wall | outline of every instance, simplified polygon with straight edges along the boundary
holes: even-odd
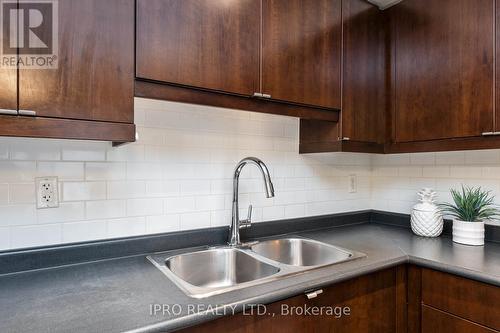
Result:
[[[235,164],[245,156],[261,157],[269,167],[276,190],[276,198],[266,199],[260,174],[254,167],[246,167],[242,174],[240,188],[241,215],[245,217],[248,203],[254,204],[254,222],[359,210],[370,208],[409,214],[417,199],[416,192],[423,187],[436,188],[440,201],[450,200],[449,189],[464,184],[485,187],[500,197],[500,150],[389,155],[347,154],[298,155],[298,120],[294,118],[174,103],[136,99],[136,119],[139,135],[139,142],[114,149],[109,143],[7,138],[0,139],[0,250],[132,236],[219,226],[230,224],[232,177]],[[61,207],[54,209],[37,210],[35,204],[34,177],[59,176]],[[358,176],[358,193],[348,193],[348,177],[351,173]]]
[[[451,202],[450,188],[460,189],[462,184],[470,186],[480,186],[491,191],[493,195],[497,196],[497,204],[500,204],[500,150],[481,150],[481,151],[425,153],[413,154],[379,155],[372,157],[372,208],[382,210],[404,213],[410,213],[411,209],[418,199],[416,193],[420,189],[424,187],[434,188],[438,193],[438,200]]]
[[[256,169],[246,168],[242,174],[240,202],[243,216],[250,201],[254,204],[254,221],[270,220],[366,209],[370,206],[370,156],[359,154],[334,154],[303,156],[298,155],[298,119],[182,104],[136,99],[136,122],[138,126],[139,142],[119,148],[111,148],[110,143],[23,139],[0,139],[0,250],[158,233],[225,225],[230,225],[230,217],[233,168],[238,160],[247,156],[261,157],[269,166],[276,189],[276,198],[265,199],[262,180]],[[59,176],[61,205],[56,209],[37,210],[35,206],[34,177],[52,175]],[[358,193],[348,193],[348,174],[358,174]]]

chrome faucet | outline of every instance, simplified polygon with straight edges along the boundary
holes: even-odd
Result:
[[[265,185],[265,190],[267,198],[271,198],[274,197],[274,189],[268,168],[260,159],[253,157],[247,157],[239,162],[236,167],[233,178],[233,191],[232,214],[232,218],[228,246],[237,246],[241,244],[240,239],[240,229],[251,227],[252,205],[249,206],[248,211],[248,216],[246,220],[239,220],[239,203],[238,199],[239,183],[239,177],[244,166],[248,164],[253,164],[257,166],[262,173]]]

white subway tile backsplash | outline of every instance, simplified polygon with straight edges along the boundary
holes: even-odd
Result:
[[[107,238],[107,233],[106,220],[99,220],[95,221],[87,221],[68,223],[62,223],[62,241],[65,243],[69,243],[89,241],[103,239]]]
[[[408,166],[404,167],[400,167],[399,170],[399,176],[402,177],[422,177],[423,173],[423,171],[422,167],[411,166]]]
[[[11,205],[7,206],[0,206],[0,226],[28,225],[36,224],[36,218],[35,209],[34,205]]]
[[[180,230],[180,215],[161,215],[159,216],[148,216],[146,219],[146,232],[149,234],[162,233],[175,232]]]
[[[374,166],[372,174],[375,176],[379,176],[394,177],[399,175],[399,168],[395,167],[391,167],[379,166],[375,165],[377,166]]]
[[[475,164],[473,165],[481,164],[479,165],[490,164],[496,164],[500,163],[500,150],[482,150],[478,151],[465,151],[465,163],[470,165]]]
[[[58,244],[62,242],[62,224],[50,224],[48,225],[34,225],[28,226],[12,227],[11,232],[11,248],[25,248],[49,245],[53,245]]]
[[[263,219],[266,220],[272,220],[281,219],[285,217],[285,206],[273,206],[271,207],[264,207],[263,210]]]
[[[487,166],[482,168],[482,176],[483,178],[494,179],[500,179],[500,166]]]
[[[305,216],[305,204],[300,204],[296,205],[293,205],[285,206],[285,217],[288,218],[297,218]]]
[[[391,165],[395,166],[402,165],[408,165],[410,162],[410,154],[394,154],[392,155],[375,155],[374,160],[374,164],[377,165],[382,165],[387,166]]]
[[[225,208],[226,204],[226,200],[224,196],[222,195],[210,195],[208,196],[204,196],[196,197],[195,202],[195,209],[199,211],[205,211],[222,210]]]
[[[256,156],[265,161],[270,170],[276,191],[274,198],[266,199],[261,173],[254,167],[245,167],[240,177],[240,216],[245,218],[249,204],[254,205],[253,222],[327,214],[372,208],[408,213],[417,200],[416,192],[425,186],[437,189],[440,200],[450,200],[449,188],[464,185],[485,187],[500,195],[500,150],[386,155],[335,153],[298,155],[299,119],[270,115],[136,98],[136,121],[139,137],[138,142],[120,147],[112,147],[110,143],[54,140],[0,139],[0,249],[84,241],[229,225],[231,218],[233,175],[235,164],[245,156]],[[58,176],[61,186],[61,203],[58,209],[35,210],[34,177]],[[348,193],[348,176],[357,175],[357,192]]]
[[[163,129],[143,127],[137,126],[138,137],[137,144],[140,145],[164,145],[166,141],[165,139],[167,135],[167,131]],[[141,146],[142,151],[144,151],[144,146]],[[109,158],[109,150],[108,152],[108,160]],[[137,125],[137,118],[136,123]]]
[[[182,214],[180,220],[180,226],[181,230],[189,230],[194,229],[207,228],[211,226],[211,212],[199,212],[197,213],[192,213]]]
[[[457,151],[455,152],[442,152],[436,153],[436,164],[439,165],[461,165],[465,164],[465,152],[461,151]]]
[[[108,148],[107,153],[107,161],[144,161],[145,157],[145,146],[138,144],[134,145],[126,145],[118,147],[114,147]],[[139,133],[139,137],[142,135]]]
[[[7,184],[0,184],[0,205],[5,205],[9,203],[9,185]],[[1,206],[0,208],[1,210]]]
[[[0,185],[0,192],[5,190],[5,194],[9,193],[8,194],[10,204],[28,204],[36,202],[35,191],[35,186],[32,182],[28,184],[10,184],[8,192],[4,189],[2,185]],[[2,201],[2,194],[0,194],[0,205]]]
[[[36,175],[37,177],[56,176],[58,177],[60,181],[78,181],[84,179],[84,163],[70,162],[38,162]]]
[[[211,227],[229,226],[231,223],[231,210],[221,210],[219,211],[212,211],[211,214]],[[256,220],[252,218],[252,222]]]
[[[70,202],[66,203],[60,203],[58,208],[47,209],[43,209],[37,210],[38,223],[42,224],[59,223],[71,221],[80,221],[85,219],[85,211],[83,202]]]
[[[0,251],[2,251],[7,250],[11,248],[11,228],[9,227],[0,227]]]
[[[164,181],[148,181],[145,183],[146,187],[146,197],[166,197],[179,196],[180,192],[180,181],[170,180]]]
[[[415,165],[435,165],[436,163],[436,154],[434,153],[419,153],[415,154],[410,154],[410,164]]]
[[[103,180],[122,180],[126,179],[126,163],[105,163],[102,162],[98,163],[85,163],[85,176],[86,180],[90,181]]]
[[[75,142],[64,143],[62,147],[62,159],[68,161],[104,161],[106,158],[106,153],[107,147],[111,144],[103,142],[98,142],[79,141]]]
[[[210,193],[210,180],[184,180],[180,181],[180,193],[182,196],[205,195],[211,194]]]
[[[194,211],[196,206],[195,201],[196,203],[195,197],[176,197],[172,198],[166,198],[165,201],[165,213],[168,214],[181,213],[185,213]]]
[[[127,216],[145,216],[162,215],[164,206],[163,199],[159,198],[148,198],[146,199],[131,199],[127,200]]]
[[[62,201],[76,201],[95,200],[99,200],[106,199],[106,182],[63,182],[62,185]]]
[[[146,221],[145,217],[137,217],[133,218],[125,218],[108,220],[107,225],[107,237],[111,238],[115,238],[128,237],[142,235],[146,234]]]
[[[423,177],[431,178],[430,177],[436,178],[449,177],[450,175],[450,167],[448,166],[425,166],[423,169]]]
[[[127,179],[132,180],[162,180],[162,169],[161,164],[157,163],[127,163]]]
[[[436,179],[432,178],[410,178],[410,184],[409,188],[415,190],[419,190],[425,188],[435,188],[436,184]]]
[[[480,167],[468,166],[451,166],[450,169],[450,176],[456,178],[476,178],[480,177],[482,173],[482,168]]]
[[[107,199],[119,199],[138,198],[142,198],[146,197],[146,181],[111,181],[107,183]],[[153,184],[161,184],[161,182],[157,183],[156,182]]]
[[[38,139],[19,139],[19,141],[11,145],[10,156],[11,160],[44,160],[48,161],[53,160],[61,160],[61,148],[59,142],[54,140]]]
[[[25,182],[33,182],[36,175],[36,162],[32,161],[4,161],[0,163],[0,183]]]
[[[85,203],[86,214],[86,218],[92,220],[96,219],[100,219],[121,218],[126,216],[126,200],[104,200],[102,201],[89,201]]]
[[[0,160],[7,160],[9,157],[9,143],[8,139],[4,138],[0,138]]]
[[[480,186],[496,195],[500,194],[500,154],[498,150],[486,150],[484,151],[469,151],[445,152],[418,154],[410,154],[410,164],[399,166],[399,178],[394,175],[383,178],[377,176],[376,168],[387,168],[383,165],[375,166],[372,173],[371,204],[372,208],[409,214],[417,201],[416,192],[425,187],[432,188],[438,192],[438,202],[451,202],[450,188],[460,189],[463,185],[476,187]],[[409,177],[409,183],[400,182],[402,176]],[[422,172],[418,169],[413,169],[415,164],[422,168]],[[497,198],[496,202],[500,202],[500,198]]]

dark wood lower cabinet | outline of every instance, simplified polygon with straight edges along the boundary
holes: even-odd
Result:
[[[465,278],[412,265],[403,265],[341,282],[323,289],[323,293],[310,300],[304,295],[300,295],[267,305],[255,308],[252,315],[249,306],[241,313],[182,330],[183,333],[222,332],[235,333],[267,332],[274,333],[307,332],[322,333],[395,332],[424,333],[500,333],[500,288]],[[312,311],[332,309],[334,314],[304,314],[305,309]]]
[[[263,315],[253,315],[241,313],[235,316],[223,318],[181,331],[185,333],[210,332],[245,333],[254,332],[288,333],[295,332],[339,333],[376,332],[385,333],[398,332],[398,321],[403,319],[398,316],[397,308],[405,306],[405,294],[401,295],[398,291],[399,278],[402,276],[397,272],[402,268],[392,268],[336,284],[330,287],[323,288],[324,292],[314,299],[310,300],[304,295],[299,295],[283,301],[267,305],[267,313]],[[337,314],[309,315],[299,314],[304,308],[315,309],[332,309]]]
[[[408,333],[444,332],[465,333],[500,332],[500,288],[495,286],[461,277],[425,268],[414,266],[408,266]]]
[[[462,332],[471,333],[493,333],[497,331],[453,315],[446,312],[435,309],[426,305],[422,305],[422,332],[452,333],[458,333]]]

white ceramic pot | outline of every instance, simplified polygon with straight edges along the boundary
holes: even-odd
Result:
[[[426,237],[438,237],[443,232],[443,217],[438,207],[435,203],[436,191],[426,188],[418,192],[419,200],[420,202],[414,206],[411,216],[411,226],[412,230],[416,235]]]
[[[484,245],[485,227],[483,222],[466,222],[457,220],[453,220],[453,240],[454,242],[467,245],[480,246]]]

